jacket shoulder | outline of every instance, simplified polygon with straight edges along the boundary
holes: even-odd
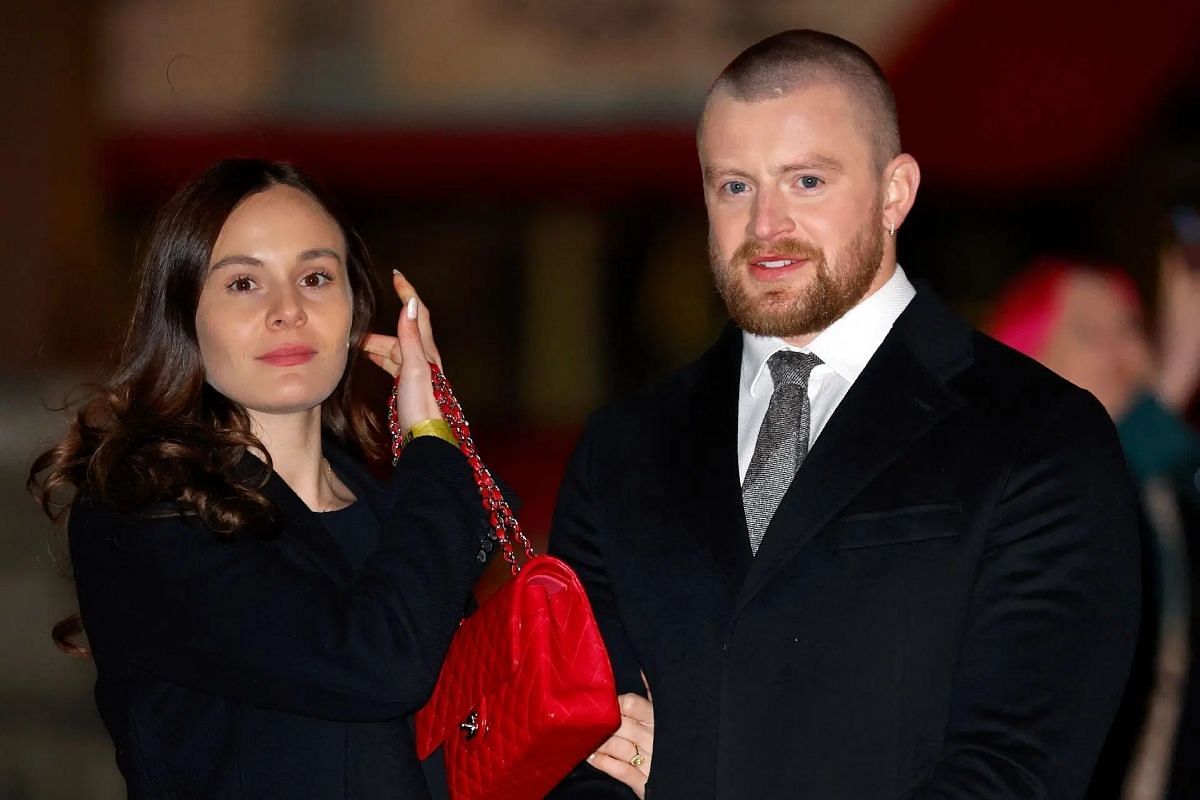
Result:
[[[1087,391],[1073,384],[1033,359],[1001,343],[977,330],[973,334],[973,360],[970,366],[952,379],[949,384],[972,406],[998,423],[1038,428],[1052,412],[1085,429],[1112,431],[1113,425],[1102,405]]]

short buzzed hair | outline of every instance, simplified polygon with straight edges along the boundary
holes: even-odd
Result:
[[[845,90],[859,113],[858,124],[872,144],[878,169],[902,152],[894,94],[881,69],[871,56],[855,44],[834,35],[809,29],[792,29],[770,36],[744,50],[717,77],[705,98],[705,109],[714,93],[723,92],[742,102],[755,102],[782,96],[797,90],[820,84],[837,84]]]

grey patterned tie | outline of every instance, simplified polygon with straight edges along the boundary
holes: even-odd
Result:
[[[774,383],[774,389],[756,441],[755,449],[742,486],[744,505],[752,552],[756,554],[769,523],[808,451],[810,419],[810,404],[807,392],[807,384],[812,370],[823,362],[814,354],[779,350],[767,361]]]

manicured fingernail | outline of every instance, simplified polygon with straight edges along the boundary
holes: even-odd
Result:
[[[407,305],[407,315],[410,320],[415,320],[417,317],[417,299],[414,295],[409,301]]]
[[[393,268],[392,272],[394,276],[402,276],[402,273],[397,269]]]

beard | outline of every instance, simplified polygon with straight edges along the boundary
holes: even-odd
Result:
[[[728,262],[721,260],[710,237],[710,264],[717,289],[735,323],[745,331],[757,335],[787,338],[817,333],[827,328],[864,298],[881,267],[884,249],[883,232],[876,214],[871,215],[850,241],[832,270],[824,251],[811,244],[793,239],[776,240],[768,246],[759,241],[749,240],[740,245]],[[807,260],[813,274],[807,285],[799,289],[788,287],[773,288],[751,295],[746,286],[746,266],[753,259],[767,252],[786,258]]]

